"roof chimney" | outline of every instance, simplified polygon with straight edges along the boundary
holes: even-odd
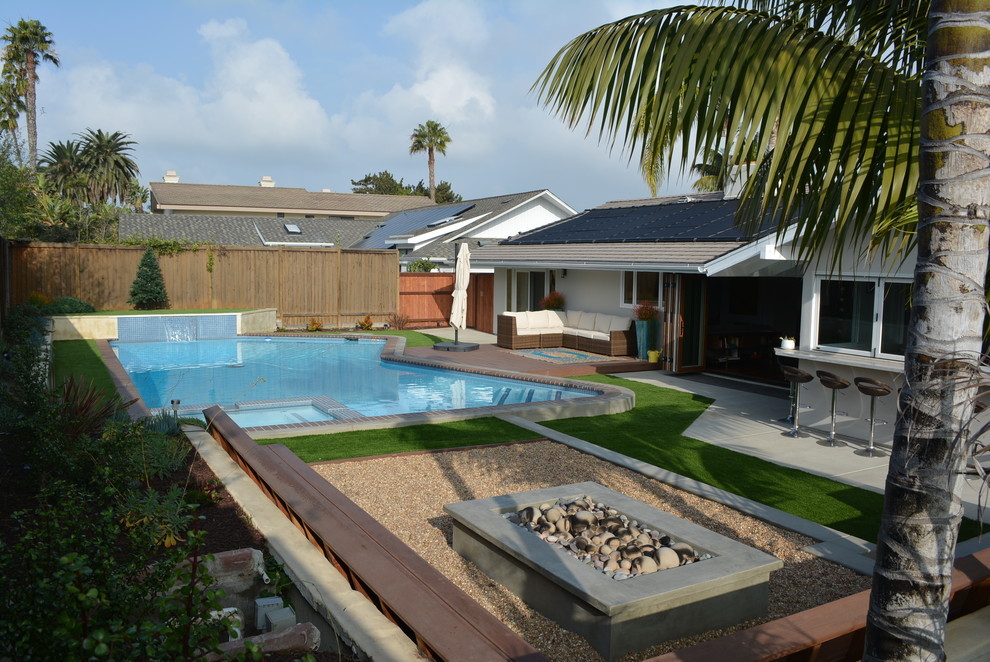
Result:
[[[163,182],[168,183],[179,183],[179,177],[176,172],[177,171],[171,170],[167,170],[163,178]]]
[[[266,175],[261,178],[259,182],[259,187],[275,187],[275,183],[271,176]]]

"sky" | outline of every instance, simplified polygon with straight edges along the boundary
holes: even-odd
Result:
[[[350,192],[352,180],[386,169],[409,185],[428,178],[426,154],[409,155],[410,134],[416,126],[431,119],[441,123],[452,137],[445,156],[437,155],[436,176],[468,199],[547,188],[578,211],[612,200],[647,197],[650,192],[629,153],[586,134],[584,126],[572,130],[542,106],[530,88],[555,53],[575,36],[605,23],[670,3],[633,0],[489,0],[359,1],[171,0],[165,3],[142,0],[3,0],[0,16],[4,29],[22,18],[39,20],[52,33],[61,67],[43,64],[38,71],[39,153],[51,142],[69,140],[87,129],[125,132],[136,142],[134,153],[144,186],[173,169],[185,183],[256,185],[263,175],[272,177],[278,186]],[[659,194],[687,193],[691,178],[675,171]]]

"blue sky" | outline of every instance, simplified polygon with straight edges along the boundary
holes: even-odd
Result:
[[[668,3],[574,0],[430,0],[410,2],[215,0],[207,1],[5,0],[0,9],[4,27],[22,18],[38,19],[52,32],[62,67],[43,66],[39,72],[39,149],[90,128],[126,132],[138,143],[135,153],[143,183],[160,180],[166,170],[175,170],[188,183],[255,185],[266,174],[279,185],[350,192],[350,180],[385,169],[410,184],[427,178],[426,155],[408,155],[409,135],[416,125],[431,119],[441,122],[453,137],[446,156],[438,156],[437,175],[467,199],[547,187],[578,211],[614,199],[645,197],[650,193],[628,155],[568,127],[539,106],[529,89],[553,54],[574,36],[607,22]],[[689,179],[669,181],[660,193],[686,193]]]

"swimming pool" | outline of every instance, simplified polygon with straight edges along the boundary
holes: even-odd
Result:
[[[153,410],[173,409],[173,400],[180,415],[197,414],[210,405],[219,404],[244,428],[425,412],[576,399],[598,395],[598,391],[381,360],[383,339],[237,337],[187,342],[111,342],[111,346],[147,406]]]

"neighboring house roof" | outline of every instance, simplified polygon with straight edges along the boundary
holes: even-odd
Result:
[[[389,248],[395,245],[396,241],[393,237],[411,235],[424,228],[428,228],[433,224],[443,224],[456,217],[460,213],[473,207],[472,203],[462,203],[446,204],[394,213],[378,222],[375,229],[359,242],[357,248]]]
[[[534,225],[543,225],[566,215],[574,214],[574,210],[553,195],[550,191],[544,189],[443,204],[432,207],[398,212],[380,221],[381,225],[356,247],[365,248],[401,248],[409,251],[400,260],[405,263],[421,258],[453,262],[456,242],[469,241],[475,244],[500,241],[510,234],[515,234],[520,229],[507,230],[515,219],[521,219],[526,212],[541,204],[540,212],[526,217],[524,230],[528,231]]]
[[[121,239],[134,238],[157,238],[202,243],[210,242],[222,245],[263,245],[267,242],[275,244],[331,244],[344,248],[351,247],[378,224],[378,220],[360,220],[221,216],[173,214],[131,214],[121,214],[117,233]],[[286,226],[295,226],[300,232],[291,231]]]
[[[773,246],[773,227],[753,233],[744,232],[734,224],[739,200],[723,198],[721,193],[611,202],[494,245],[480,247],[473,252],[472,263],[481,266],[613,269],[643,269],[693,272],[705,271],[704,266],[717,260],[724,270],[735,265],[727,256],[744,247],[767,244]],[[746,253],[745,260],[755,257]]]
[[[301,188],[258,186],[215,185],[164,182],[151,182],[152,211],[261,211],[303,213],[337,216],[382,216],[401,210],[432,205],[429,199],[422,196],[401,196],[307,191]]]

